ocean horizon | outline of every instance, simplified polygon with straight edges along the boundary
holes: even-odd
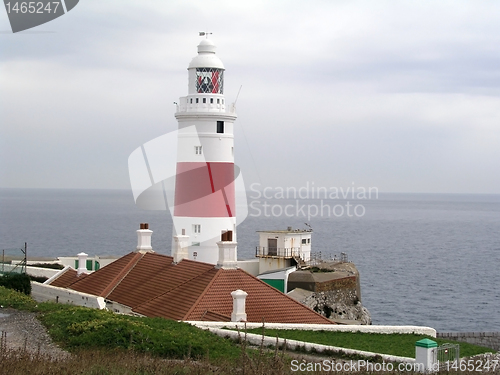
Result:
[[[237,227],[238,259],[253,259],[258,241],[257,230],[274,230],[287,228],[306,229],[306,223],[313,228],[312,249],[326,259],[345,252],[360,272],[362,301],[372,314],[373,324],[430,326],[440,331],[500,331],[500,271],[500,194],[390,193],[378,192],[377,198],[352,200],[350,196],[338,199],[264,196],[248,192],[248,217]],[[18,189],[0,188],[0,247],[5,250],[22,248],[27,241],[28,257],[44,257],[71,256],[83,251],[91,255],[123,255],[135,250],[139,223],[148,222],[153,232],[152,242],[154,251],[170,255],[172,220],[168,211],[144,211],[135,206],[131,190],[73,189]]]

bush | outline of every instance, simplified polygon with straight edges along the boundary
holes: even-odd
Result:
[[[64,265],[63,265],[59,263],[36,263],[32,264],[28,264],[28,266],[33,267],[44,268],[61,270],[64,269]]]
[[[31,297],[24,294],[16,291],[12,289],[8,289],[0,285],[0,305],[4,307],[9,307],[17,309],[29,310],[33,310],[36,305],[36,303]]]
[[[4,286],[4,287],[9,289],[13,289],[24,294],[29,295],[31,294],[31,285],[29,276],[25,274],[8,274],[0,277],[0,286]]]
[[[197,359],[207,357],[213,360],[224,358],[230,360],[236,360],[240,355],[240,350],[230,341],[185,323],[158,318],[135,317],[115,314],[108,311],[58,304],[41,303],[37,309],[40,313],[39,318],[47,328],[53,339],[64,348],[72,350],[85,349],[126,349],[161,357],[182,359],[187,358]]]
[[[35,276],[29,275],[30,280],[33,281],[41,283],[44,283],[47,279],[48,281],[48,278],[43,276]]]

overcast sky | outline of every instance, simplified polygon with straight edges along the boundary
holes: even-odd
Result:
[[[83,0],[70,12],[52,22],[12,35],[6,12],[0,8],[0,187],[33,188],[130,188],[127,160],[130,154],[144,143],[176,129],[174,101],[187,94],[187,66],[197,52],[198,31],[209,31],[225,68],[225,100],[233,103],[239,91],[235,132],[235,158],[247,184],[278,187],[314,185],[327,187],[372,186],[387,192],[500,193],[500,1],[370,1],[165,1]]]

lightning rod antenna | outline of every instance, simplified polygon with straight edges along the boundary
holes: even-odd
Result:
[[[241,84],[235,100],[234,104],[235,106],[238,99],[242,86]]]

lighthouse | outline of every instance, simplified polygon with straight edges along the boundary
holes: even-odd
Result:
[[[236,242],[235,170],[234,165],[234,136],[233,127],[237,116],[234,104],[227,105],[224,95],[224,64],[215,54],[216,47],[210,39],[202,39],[198,46],[198,53],[192,60],[188,67],[188,94],[178,100],[175,116],[178,122],[177,155],[173,217],[173,236],[189,236],[188,245],[188,258],[214,264],[218,262],[219,250],[217,243],[225,232],[232,232],[232,241]],[[175,250],[173,238],[172,255]]]

